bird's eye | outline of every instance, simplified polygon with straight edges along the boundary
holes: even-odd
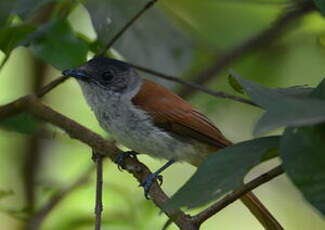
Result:
[[[102,75],[103,80],[106,81],[111,81],[112,80],[114,76],[113,73],[109,72],[104,72]]]

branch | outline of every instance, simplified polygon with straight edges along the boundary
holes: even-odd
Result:
[[[96,215],[95,222],[95,230],[100,230],[101,228],[101,223],[103,207],[102,197],[103,177],[103,156],[94,152],[93,153],[93,160],[95,161],[96,165],[96,189],[95,208],[95,217]]]
[[[163,79],[175,82],[193,88],[191,89],[196,89],[200,91],[216,97],[227,99],[230,99],[239,102],[254,106],[259,106],[253,102],[252,101],[245,98],[233,95],[225,92],[212,90],[210,89],[195,83],[184,80],[177,77],[172,76],[161,73],[144,67],[130,63],[126,63],[128,64],[134,68],[135,68],[141,71],[151,74],[156,77],[159,77]]]
[[[87,128],[82,126],[76,122],[55,111],[42,103],[34,96],[27,96],[16,101],[4,106],[0,107],[0,119],[4,119],[1,115],[8,115],[12,110],[17,111],[26,111],[40,119],[48,122],[64,130],[69,136],[86,144],[99,154],[102,154],[114,160],[120,151],[114,144],[115,143],[106,140],[99,135],[93,132]],[[174,221],[177,226],[181,229],[192,230],[197,230],[204,221],[218,212],[228,205],[236,200],[244,194],[284,172],[280,165],[270,171],[258,177],[227,196],[220,201],[193,217],[187,215],[180,210],[163,210],[162,207],[169,198],[161,189],[157,182],[154,183],[149,193],[149,194],[153,201],[160,209],[164,211],[167,216]],[[126,170],[131,173],[141,184],[151,172],[146,166],[134,158],[126,158]]]
[[[120,151],[114,144],[115,143],[105,140],[104,138],[85,127],[59,113],[43,104],[34,96],[30,95],[31,96],[26,96],[4,106],[0,107],[0,121],[10,115],[19,113],[20,112],[27,112],[36,117],[62,129],[72,138],[76,139],[86,144],[99,154],[103,154],[113,160],[115,159]],[[130,158],[126,158],[126,170],[130,173],[141,183],[144,181],[151,172],[147,167],[136,159]],[[164,210],[164,212],[169,218],[173,219],[174,223],[181,229],[192,230],[198,230],[197,226],[191,222],[190,216],[186,215],[180,210]],[[162,210],[162,206],[169,198],[161,189],[157,182],[155,182],[150,190],[149,194],[155,204]]]
[[[132,18],[127,22],[117,34],[113,37],[99,54],[98,56],[104,56],[105,54],[120,37],[126,32],[129,27],[133,25],[136,21],[138,19],[150,8],[159,0],[151,0]]]
[[[41,161],[40,161],[42,153],[42,143],[40,137],[41,137],[40,132],[35,132],[30,135],[26,135],[26,144],[24,154],[24,162],[23,166],[22,171],[24,186],[25,198],[28,206],[30,210],[34,211],[35,205],[36,196],[35,187],[35,181],[38,171],[40,167]],[[41,87],[47,75],[46,73],[48,68],[47,64],[39,59],[32,56],[33,64],[33,70],[34,72],[31,87],[31,91],[34,93],[38,91]]]
[[[36,230],[40,229],[41,225],[42,224],[44,220],[55,207],[70,193],[74,191],[77,188],[86,183],[91,175],[91,174],[94,169],[93,165],[92,167],[91,167],[87,170],[73,183],[69,186],[64,189],[63,189],[54,196],[37,212],[33,215],[27,224],[26,230]]]
[[[267,182],[280,175],[284,172],[283,168],[280,166],[278,166],[265,173],[258,177],[245,184],[244,185],[233,192],[226,196],[222,199],[198,214],[192,217],[192,220],[199,225],[203,223],[203,222],[217,213],[250,191]]]
[[[291,22],[301,17],[315,9],[313,1],[299,1],[293,8],[285,13],[276,20],[271,27],[261,32],[255,36],[226,53],[216,60],[213,65],[210,66],[198,74],[193,78],[194,83],[200,83],[202,86],[210,81],[227,66],[237,60],[241,57],[253,51],[263,47],[268,44],[274,41],[284,30]],[[178,94],[183,97],[187,97],[195,93],[191,88],[186,87],[182,87]]]
[[[53,89],[62,83],[66,81],[69,77],[65,76],[62,76],[58,78],[49,83],[40,89],[36,94],[37,97],[42,97],[44,96]]]

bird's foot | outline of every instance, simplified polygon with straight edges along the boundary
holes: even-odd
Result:
[[[125,162],[126,158],[130,157],[132,158],[136,158],[137,153],[133,151],[127,151],[125,152],[120,152],[117,156],[114,161],[118,166],[118,169],[121,170],[125,168]]]
[[[148,195],[151,187],[155,180],[158,180],[159,185],[162,185],[163,181],[163,178],[160,174],[159,176],[159,172],[149,174],[145,179],[144,182],[142,182],[139,186],[143,187],[144,191],[144,195],[146,199],[149,199],[149,197]]]

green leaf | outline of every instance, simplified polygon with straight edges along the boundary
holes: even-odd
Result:
[[[77,66],[85,62],[88,50],[87,43],[77,38],[74,33],[70,25],[66,21],[62,20],[58,20],[54,22],[47,25],[42,26],[40,30],[35,34],[32,40],[32,44],[31,48],[34,54],[49,63],[56,67],[57,69],[62,70],[73,67]]]
[[[324,215],[325,213],[325,151],[325,124],[310,127],[298,128],[287,128],[280,143],[280,154],[283,161],[283,166],[287,174],[293,182],[303,194],[308,201]]]
[[[187,207],[192,208],[202,205],[219,198],[234,189],[238,188],[243,182],[244,177],[250,169],[262,161],[270,151],[278,148],[280,137],[278,136],[274,136],[270,137],[265,137],[239,143],[226,148],[219,151],[215,154],[209,155],[192,177],[172,197],[170,201],[167,205],[167,208]]]
[[[325,15],[325,0],[313,0],[315,4],[322,14]]]
[[[0,122],[0,127],[7,130],[12,131],[19,132],[25,134],[27,134],[35,132],[39,127],[39,122],[27,113],[22,113],[20,114],[9,118]]]
[[[168,74],[180,74],[188,65],[192,55],[192,44],[188,37],[173,24],[169,20],[156,5],[144,13],[144,15],[132,25],[124,35],[117,41],[113,47],[119,52],[128,60],[135,64],[146,66]],[[115,36],[120,29],[149,1],[145,0],[137,0],[136,5],[134,0],[88,0],[85,5],[89,12],[95,29],[102,44],[105,44]]]
[[[241,94],[244,94],[245,93],[243,89],[237,79],[231,74],[229,74],[228,77],[228,81],[231,87],[236,91]]]
[[[279,89],[274,89],[266,88],[256,83],[244,79],[236,75],[237,79],[254,102],[264,108],[266,111],[257,123],[254,130],[254,135],[259,135],[271,130],[285,126],[290,127],[296,127],[315,124],[325,121],[325,101],[314,97],[300,96],[295,92],[292,96],[292,89],[289,88],[290,93],[279,92]],[[305,88],[301,95],[306,95]]]
[[[28,36],[29,35],[37,29],[34,26],[21,24],[23,25],[21,25],[9,26],[1,28],[0,31],[0,48],[4,53],[8,55],[15,48],[23,42]]]
[[[293,97],[300,98],[308,97],[310,94],[314,89],[315,88],[304,86],[291,86],[293,87],[283,88],[273,88],[274,91],[279,93],[284,96],[289,96]]]

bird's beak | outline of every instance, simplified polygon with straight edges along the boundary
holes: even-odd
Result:
[[[79,69],[67,69],[62,72],[64,76],[71,76],[77,79],[84,80],[89,79],[90,76],[89,75],[87,72]]]

